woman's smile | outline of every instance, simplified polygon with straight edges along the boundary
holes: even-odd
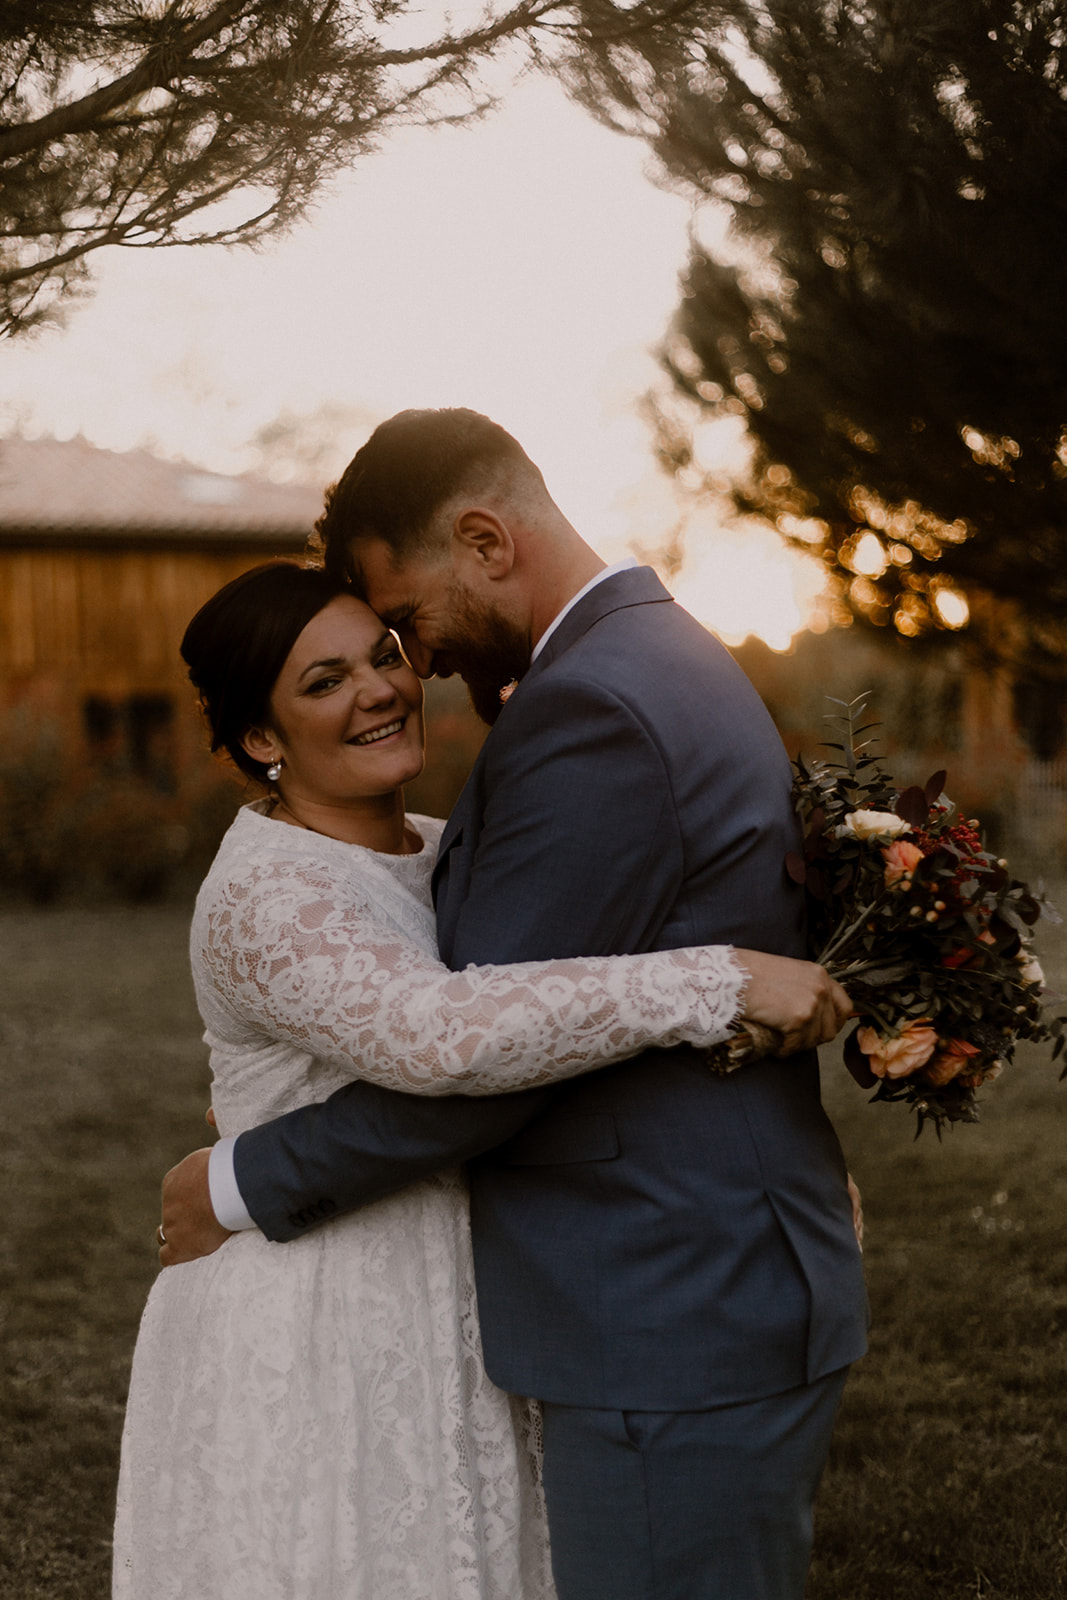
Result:
[[[353,745],[365,746],[383,741],[391,738],[402,731],[407,718],[401,717],[383,725],[351,737],[346,742]]]

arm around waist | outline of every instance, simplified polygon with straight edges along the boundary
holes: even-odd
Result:
[[[545,1088],[497,1097],[426,1099],[405,1095],[360,1080],[340,1087],[327,1101],[303,1107],[239,1135],[233,1151],[235,1177],[243,1200],[257,1226],[271,1239],[281,1242],[299,1237],[310,1227],[373,1202],[505,1142],[533,1116],[548,1106],[559,1089]]]

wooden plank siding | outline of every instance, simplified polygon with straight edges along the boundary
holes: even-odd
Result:
[[[183,680],[184,672],[177,649],[184,629],[199,606],[224,583],[258,563],[279,556],[277,542],[255,549],[178,552],[146,548],[122,550],[0,549],[0,679],[8,689],[36,675],[59,676],[80,689],[108,692],[163,689]]]
[[[174,751],[179,767],[196,758],[204,743],[194,700],[179,653],[181,636],[196,610],[224,583],[265,560],[303,555],[303,537],[219,542],[218,547],[154,547],[149,533],[142,544],[128,543],[124,548],[65,548],[51,540],[36,548],[0,546],[0,711],[23,705],[81,737],[86,704],[91,698],[119,705],[141,695],[165,696],[175,709]]]

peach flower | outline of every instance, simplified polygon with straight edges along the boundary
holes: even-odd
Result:
[[[938,1051],[925,1067],[923,1075],[934,1087],[941,1087],[956,1078],[972,1064],[972,1058],[981,1054],[979,1047],[966,1041],[954,1038],[942,1042]]]
[[[919,847],[903,839],[898,839],[882,849],[882,855],[885,862],[885,884],[890,886],[902,879],[910,880],[912,874],[924,856]]]
[[[868,1058],[871,1071],[876,1077],[902,1078],[914,1073],[930,1059],[938,1042],[937,1032],[927,1019],[919,1019],[905,1025],[899,1036],[886,1038],[870,1027],[863,1027],[858,1030],[856,1038],[860,1048]]]

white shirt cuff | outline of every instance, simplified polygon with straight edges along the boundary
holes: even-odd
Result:
[[[236,1142],[236,1137],[227,1137],[219,1140],[211,1150],[208,1173],[210,1200],[217,1219],[222,1226],[232,1231],[240,1231],[254,1228],[256,1224],[245,1207],[238,1187],[234,1169],[233,1149]]]

